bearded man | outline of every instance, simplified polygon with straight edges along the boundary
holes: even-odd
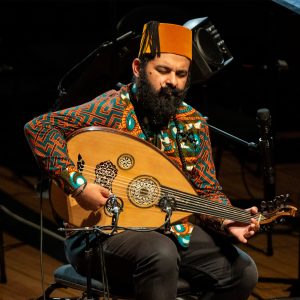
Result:
[[[204,117],[196,110],[184,101],[189,86],[192,57],[192,31],[182,26],[151,21],[144,26],[138,58],[134,59],[132,66],[134,78],[132,83],[122,86],[119,91],[111,90],[82,105],[36,117],[25,125],[25,133],[32,150],[40,165],[65,193],[72,196],[84,210],[96,211],[104,206],[114,191],[99,182],[88,180],[82,173],[78,164],[69,157],[67,140],[77,130],[94,126],[109,127],[146,141],[161,150],[185,175],[199,196],[214,203],[223,203],[225,212],[231,205],[217,180],[212,155],[208,126]],[[161,229],[145,231],[125,230],[117,234],[110,235],[91,233],[89,245],[93,251],[92,258],[92,276],[98,279],[104,271],[103,264],[105,262],[105,273],[111,286],[119,289],[131,287],[135,299],[144,300],[175,300],[177,293],[177,281],[180,276],[188,280],[193,290],[201,293],[201,299],[224,299],[247,300],[257,282],[257,270],[254,262],[249,256],[234,245],[228,235],[233,236],[240,242],[245,243],[259,229],[259,223],[252,217],[249,225],[217,216],[195,215],[194,221],[183,219],[175,224],[171,224],[168,231]],[[87,274],[85,257],[86,237],[84,232],[75,231],[68,235],[65,242],[67,258],[79,273]],[[248,210],[252,214],[257,213],[257,207],[253,207]],[[119,147],[117,138],[114,147]],[[151,161],[152,157],[143,157]]]

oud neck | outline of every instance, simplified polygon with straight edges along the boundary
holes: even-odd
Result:
[[[178,210],[192,213],[208,215],[214,217],[227,219],[247,224],[251,224],[251,218],[254,218],[258,220],[262,220],[265,218],[260,213],[253,215],[248,211],[235,207],[197,196],[170,189],[168,188],[167,196],[174,202],[174,210]],[[162,188],[163,191],[167,188]]]

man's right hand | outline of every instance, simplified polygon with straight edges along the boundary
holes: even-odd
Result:
[[[105,188],[100,185],[92,183],[87,183],[86,187],[85,187],[84,191],[77,196],[74,197],[80,206],[85,209],[95,211],[102,207],[106,202],[108,198],[111,193],[108,189]]]

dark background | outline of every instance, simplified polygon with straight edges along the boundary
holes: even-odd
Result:
[[[0,163],[11,168],[21,175],[31,175],[39,172],[23,133],[23,125],[34,117],[51,109],[57,105],[58,94],[57,87],[63,75],[106,41],[111,41],[130,30],[141,31],[144,23],[151,19],[182,24],[190,19],[208,16],[210,20],[217,28],[234,58],[231,63],[203,84],[196,84],[191,87],[189,102],[210,118],[210,123],[250,142],[257,142],[258,136],[256,113],[259,108],[265,107],[270,110],[275,144],[275,156],[278,163],[299,161],[299,113],[297,107],[300,95],[299,69],[300,61],[299,56],[300,18],[299,9],[283,5],[274,1],[239,1],[213,0],[209,1],[193,0],[129,1],[105,0],[10,1],[2,0],[0,4],[0,86],[1,108],[1,154]],[[119,61],[112,54],[114,49],[97,51],[100,56],[105,52],[105,60],[92,58],[63,82],[69,94],[63,100],[62,106],[71,106],[89,99],[91,90],[101,92],[114,86],[113,82],[131,80],[130,60],[125,59],[136,54],[129,42],[129,55]],[[75,84],[83,73],[87,74],[85,78],[86,88],[77,89]]]

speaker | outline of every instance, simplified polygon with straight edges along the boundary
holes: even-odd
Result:
[[[192,30],[193,38],[193,46],[192,53],[193,57],[192,70],[192,79],[191,83],[202,83],[218,72],[234,59],[224,41],[221,37],[215,26],[211,22],[208,17],[203,17],[189,20],[182,25]]]

